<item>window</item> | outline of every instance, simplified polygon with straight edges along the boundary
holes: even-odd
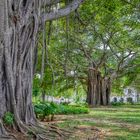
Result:
[[[117,98],[115,97],[114,96],[113,102],[117,102]]]
[[[122,98],[120,98],[120,102],[123,103],[124,101],[124,99]]]
[[[133,103],[133,100],[130,96],[128,99],[127,97],[127,102],[132,103]]]
[[[132,90],[130,89],[128,89],[128,95],[132,95]]]

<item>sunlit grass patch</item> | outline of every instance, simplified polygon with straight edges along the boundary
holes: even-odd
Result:
[[[72,119],[70,118],[65,118],[67,119],[63,122],[58,124],[60,127],[69,129],[73,130],[74,127],[82,125],[89,126],[94,126],[106,132],[106,134],[104,137],[105,140],[140,140],[140,105],[132,105],[126,106],[125,104],[124,106],[116,107],[109,107],[95,108],[91,109],[89,114],[79,115],[74,115]]]

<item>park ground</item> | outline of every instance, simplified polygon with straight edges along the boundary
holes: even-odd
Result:
[[[51,125],[55,125],[58,126],[64,130],[70,132],[70,136],[69,134],[66,139],[69,140],[140,140],[140,105],[123,105],[121,106],[106,107],[94,108],[90,109],[90,113],[88,114],[74,115],[61,115],[55,116],[56,120],[54,122],[50,122]]]

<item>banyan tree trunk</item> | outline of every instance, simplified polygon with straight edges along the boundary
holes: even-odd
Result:
[[[12,7],[9,7],[10,3],[7,3],[7,0],[1,0],[0,3],[0,121],[1,123],[3,117],[6,112],[10,112],[14,114],[15,120],[15,126],[20,130],[23,124],[31,124],[29,123],[35,124],[36,121],[32,103],[31,99],[32,93],[32,89],[33,67],[33,60],[35,44],[35,40],[37,35],[37,30],[38,24],[34,15],[30,16],[26,15],[27,17],[23,19],[19,19],[18,15],[13,15],[9,16],[10,12],[11,9],[12,11]],[[0,126],[0,134],[1,136],[5,132],[1,124]]]
[[[47,21],[56,19],[61,17],[66,16],[71,12],[78,8],[79,6],[84,0],[73,0],[70,4],[63,8],[58,10],[58,12],[50,11],[52,12],[46,12],[49,10],[45,10],[49,7],[62,1],[48,0],[0,0],[0,140],[1,136],[7,134],[3,126],[3,117],[6,112],[10,112],[14,114],[14,128],[22,132],[28,131],[29,125],[33,127],[35,132],[36,119],[33,108],[32,101],[32,82],[35,63],[37,50],[36,46],[37,36],[38,31],[42,24]]]
[[[90,68],[88,72],[88,82],[87,86],[88,90],[87,95],[87,102],[89,106],[104,105],[109,105],[110,101],[110,99],[111,85],[110,78],[105,77],[105,78],[102,77],[100,73],[100,72],[93,68]]]
[[[109,105],[110,103],[110,97],[111,89],[111,85],[110,78],[106,77],[104,78],[102,78],[101,86],[102,84],[101,89],[101,98],[102,102],[101,105]]]
[[[100,95],[98,93],[99,89],[97,88],[99,84],[100,79],[98,75],[98,71],[97,71],[94,69],[90,68],[88,72],[88,87],[87,98],[87,102],[90,106],[94,106],[98,104],[96,103],[100,103],[98,102],[97,101]]]

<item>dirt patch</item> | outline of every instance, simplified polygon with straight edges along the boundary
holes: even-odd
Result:
[[[11,140],[33,140],[32,136],[28,135],[29,136],[25,136],[24,134],[17,131],[12,128],[8,127],[6,127],[6,129],[8,133],[8,137],[6,138],[7,137],[3,138],[0,138],[0,140],[8,140],[6,139]],[[8,138],[9,136],[10,138],[11,139]]]
[[[107,132],[103,131],[105,130],[99,128],[95,126],[84,125],[78,124],[74,124],[76,125],[69,127],[70,126],[65,126],[67,127],[63,128],[62,132],[64,132],[64,140],[103,140],[107,134]],[[64,122],[69,120],[70,121],[74,120],[78,121],[79,120],[81,122],[86,121],[87,123],[88,119],[82,118],[78,118],[78,116],[72,115],[56,115],[55,118],[55,120],[51,122],[42,122],[43,124],[47,126],[50,125],[59,127],[58,126],[59,124],[64,123]],[[65,136],[64,128],[68,133]],[[92,118],[89,118],[89,120],[90,122]],[[62,129],[60,128],[59,128],[60,130]]]
[[[103,140],[105,136],[105,131],[102,130],[94,126],[79,125],[79,126],[74,127],[74,132],[73,137],[77,138],[75,139],[78,140],[100,140],[98,139]]]
[[[59,132],[61,131],[62,134],[63,132],[63,140],[103,140],[105,137],[107,132],[105,132],[105,131],[94,126],[82,125],[76,125],[78,126],[74,126],[72,129],[68,128],[63,129],[58,127],[59,128]],[[56,126],[57,128],[57,123],[61,122],[60,123],[62,122],[60,121],[55,121],[53,122],[45,122],[43,123],[47,126]]]

